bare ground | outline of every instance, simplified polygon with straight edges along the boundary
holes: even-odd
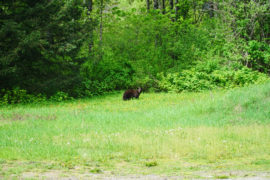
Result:
[[[70,169],[68,168],[50,167],[49,164],[44,163],[40,162],[25,162],[12,161],[8,162],[0,162],[0,179],[50,179],[71,180],[88,179],[121,180],[167,180],[190,179],[224,179],[247,180],[270,180],[270,170],[264,171],[255,171],[235,170],[231,171],[217,170],[183,171],[180,170],[173,175],[147,174],[138,174],[118,173],[111,171],[103,171],[98,169],[88,168],[76,166]]]
[[[57,179],[66,180],[93,179],[116,180],[114,179],[121,180],[167,180],[190,179],[224,179],[247,180],[270,180],[270,172],[263,171],[230,171],[224,172],[226,171],[201,172],[201,171],[190,172],[190,174],[183,174],[179,173],[180,175],[171,176],[155,175],[154,174],[148,175],[133,174],[127,175],[116,175],[110,172],[93,173],[89,172],[82,172],[74,170],[67,171],[57,170],[51,170],[43,172],[30,172],[32,171],[22,173],[18,176],[13,176],[19,179]],[[10,176],[12,179],[12,175]]]
[[[75,173],[64,173],[56,171],[48,171],[50,172],[46,172],[38,174],[31,172],[27,172],[22,174],[19,178],[20,179],[31,179],[35,178],[40,179],[56,179],[67,180],[88,179],[96,179],[113,180],[117,179],[118,180],[168,180],[189,179],[225,179],[246,180],[266,180],[270,179],[270,172],[245,172],[241,171],[237,172],[221,172],[217,173],[205,172],[197,172],[190,176],[171,176],[149,175],[129,175],[121,176],[105,174],[82,173],[81,174]],[[195,177],[192,176],[195,175]]]

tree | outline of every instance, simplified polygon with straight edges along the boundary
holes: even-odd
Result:
[[[92,24],[93,24],[92,12],[93,8],[93,0],[88,0],[88,2],[87,9],[88,9],[87,13],[89,17],[89,23]],[[90,37],[89,48],[89,53],[93,52],[92,51],[93,45],[93,29],[90,29],[89,35],[90,33],[89,39]]]
[[[146,0],[147,8],[148,13],[150,10],[150,0]]]
[[[154,9],[158,9],[159,8],[159,4],[158,0],[154,0]]]
[[[165,0],[162,0],[162,13],[165,14],[166,10],[165,12],[166,7],[165,4]]]
[[[175,15],[176,21],[178,19],[179,15],[179,7],[178,0],[175,0]]]
[[[173,10],[173,6],[174,6],[173,0],[170,0],[170,9]]]
[[[79,73],[80,66],[85,60],[85,58],[77,56],[86,38],[90,36],[89,31],[93,27],[86,21],[81,20],[87,16],[83,16],[83,8],[80,1],[54,1],[46,0],[42,1],[22,0],[15,0],[11,1],[5,0],[1,2],[1,15],[0,37],[2,42],[0,44],[0,74],[1,88],[20,88],[28,90],[29,92],[36,93],[40,92],[48,94],[52,94],[59,90],[66,91],[72,91],[72,88],[78,83],[80,78]]]
[[[99,34],[99,42],[100,52],[99,57],[100,55],[99,60],[103,59],[102,58],[102,41],[103,33],[102,35],[103,31],[103,11],[104,7],[103,0],[100,0],[100,5],[99,9],[100,15],[100,19]]]

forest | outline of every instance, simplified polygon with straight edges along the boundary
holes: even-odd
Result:
[[[269,79],[270,69],[270,15],[269,11],[270,5],[268,0],[174,0],[66,0],[62,1],[48,0],[1,0],[0,8],[0,104],[6,104],[38,102],[50,99],[58,101],[75,98],[91,97],[129,88],[136,88],[140,86],[146,92],[182,92],[189,91],[198,92],[206,90],[226,89],[264,82]]]

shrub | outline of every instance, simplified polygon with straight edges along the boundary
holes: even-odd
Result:
[[[67,93],[60,91],[58,92],[54,95],[50,97],[50,100],[56,102],[60,102],[66,100],[71,99]]]
[[[249,41],[247,49],[248,55],[248,64],[251,68],[255,70],[259,70],[260,72],[269,73],[270,75],[270,46],[267,44],[263,42],[259,42],[254,40],[253,41]]]
[[[76,90],[79,97],[88,96],[100,95],[111,91],[123,89],[129,87],[133,84],[133,80],[134,70],[131,64],[124,59],[120,60],[115,60],[113,55],[109,51],[103,54],[103,59],[98,61],[86,62],[81,69],[81,73],[83,78],[81,86]]]
[[[0,105],[14,104],[21,103],[37,103],[46,101],[46,99],[47,99],[45,95],[39,94],[36,95],[28,94],[26,90],[20,89],[15,89],[11,90],[1,89],[0,92]]]
[[[257,72],[245,67],[238,70],[232,70],[218,69],[211,72],[210,73],[202,71],[198,71],[194,68],[189,70],[185,70],[180,73],[169,73],[165,75],[164,73],[159,73],[158,75],[157,88],[162,91],[171,92],[194,91],[196,92],[205,90],[209,90],[217,88],[227,88],[240,87],[245,86],[251,84],[261,83],[270,80],[268,76],[262,73]]]

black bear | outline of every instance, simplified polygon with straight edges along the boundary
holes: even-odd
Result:
[[[126,90],[124,94],[123,95],[123,100],[130,100],[132,98],[139,98],[141,91],[142,93],[142,88],[139,87],[138,89],[130,89]]]

